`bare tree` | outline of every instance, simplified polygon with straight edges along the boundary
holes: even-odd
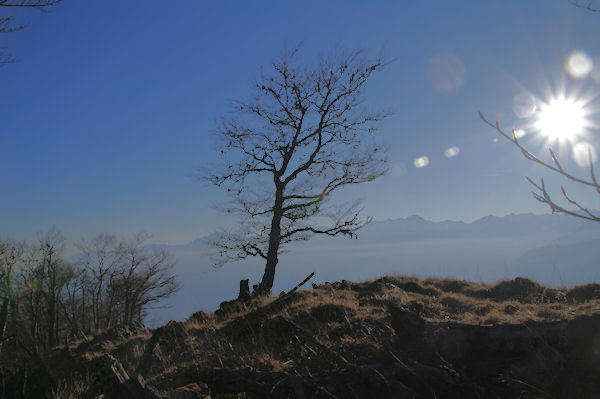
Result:
[[[39,249],[27,244],[26,252],[21,267],[20,280],[20,293],[19,304],[21,309],[21,313],[27,321],[30,336],[35,343],[42,343],[44,339],[38,340],[38,337],[42,335],[43,325],[42,320],[44,311],[43,306],[44,300],[42,287],[44,283],[44,269],[43,265],[39,260]]]
[[[25,313],[19,306],[23,296],[21,291],[23,283],[22,274],[25,267],[30,261],[30,249],[25,243],[16,241],[9,238],[0,238],[0,297],[2,301],[0,312],[0,395],[2,395],[5,375],[13,371],[23,363],[24,357],[20,347],[29,337],[33,337],[25,328],[21,315]]]
[[[479,112],[480,118],[487,124],[492,127],[505,138],[518,147],[524,157],[546,168],[563,176],[572,181],[589,187],[594,190],[600,195],[600,185],[595,175],[592,156],[591,149],[588,150],[589,179],[580,178],[566,171],[563,167],[554,151],[550,147],[549,151],[552,163],[546,162],[541,159],[532,153],[521,144],[514,129],[513,128],[512,133],[508,133],[501,129],[499,122],[491,123]],[[538,183],[534,182],[531,178],[526,177],[529,182],[535,189],[532,193],[535,199],[548,205],[551,209],[553,213],[562,213],[584,219],[598,222],[600,219],[600,215],[595,214],[587,207],[569,196],[565,188],[561,185],[561,192],[564,199],[567,203],[575,207],[579,211],[570,210],[559,204],[554,200],[548,192],[543,179]]]
[[[17,274],[19,273],[19,268],[24,256],[24,244],[10,239],[0,239],[0,298],[3,300],[0,308],[0,353],[2,350],[2,344],[5,338],[6,329],[10,308],[15,306],[17,300],[18,282]]]
[[[45,10],[49,7],[55,6],[63,0],[0,0],[0,9],[5,8],[13,10],[19,8],[31,8],[41,10]],[[10,33],[22,30],[28,26],[26,24],[15,23],[15,15],[0,15],[0,33]],[[5,52],[0,47],[0,66],[9,63],[16,61],[11,55]]]
[[[40,256],[39,261],[43,277],[41,289],[42,289],[45,305],[46,330],[45,331],[47,348],[51,348],[57,344],[59,333],[59,311],[58,307],[62,290],[67,281],[70,280],[69,269],[65,265],[62,255],[66,241],[65,237],[57,230],[51,230],[39,237],[39,248]]]
[[[101,234],[91,240],[84,240],[78,246],[82,251],[80,257],[72,262],[65,261],[62,255],[65,239],[57,230],[51,230],[39,236],[38,244],[33,245],[0,237],[0,380],[2,375],[2,367],[13,367],[18,356],[22,361],[39,350],[46,351],[66,339],[94,329],[111,327],[119,323],[130,324],[136,321],[142,321],[148,309],[174,293],[179,287],[171,270],[175,264],[167,250],[142,245],[149,236],[140,234],[128,241],[120,241],[113,235]]]
[[[83,240],[76,246],[82,252],[82,258],[79,262],[86,271],[90,278],[85,280],[90,286],[84,289],[90,296],[90,302],[92,313],[92,328],[97,329],[105,327],[109,323],[106,319],[106,315],[110,314],[109,304],[106,300],[109,288],[110,281],[116,274],[118,265],[120,261],[119,243],[115,235],[101,234],[90,240]]]
[[[57,344],[63,328],[62,312],[59,305],[62,299],[62,290],[72,277],[71,269],[62,256],[65,240],[61,233],[56,230],[50,230],[39,237],[37,245],[30,245],[25,242],[17,242],[9,239],[1,240],[0,245],[2,271],[3,305],[0,309],[0,323],[5,329],[9,329],[19,344],[44,349],[49,348]]]
[[[254,86],[254,96],[247,101],[233,102],[234,113],[217,124],[217,135],[220,140],[224,164],[222,168],[208,173],[203,179],[228,190],[235,198],[227,211],[239,214],[242,220],[240,230],[225,234],[213,244],[218,247],[222,263],[257,255],[266,261],[264,275],[254,294],[268,295],[273,285],[278,256],[284,245],[295,240],[306,240],[315,234],[355,236],[357,230],[369,222],[370,218],[360,218],[357,204],[328,206],[327,201],[334,192],[347,185],[372,181],[386,171],[386,152],[372,138],[380,121],[391,113],[384,111],[369,111],[364,108],[362,92],[369,78],[385,67],[386,63],[382,56],[371,58],[362,51],[344,51],[338,48],[329,56],[320,57],[315,65],[307,65],[299,60],[299,46],[272,62],[272,71],[261,76]]]
[[[177,292],[181,288],[172,272],[175,262],[169,252],[163,249],[152,247],[145,247],[141,245],[151,237],[146,234],[135,235],[131,240],[121,243],[121,262],[117,276],[114,280],[114,288],[118,295],[120,305],[120,317],[121,323],[128,325],[136,321],[141,322],[148,308]]]
[[[91,307],[93,329],[106,328],[119,323],[128,325],[136,321],[142,321],[147,309],[156,303],[174,294],[180,287],[172,270],[175,264],[169,252],[163,249],[142,245],[151,237],[146,234],[135,235],[129,240],[119,240],[113,235],[102,234],[88,241],[83,241],[77,246],[82,252],[82,257],[79,261],[79,286],[69,286],[71,314],[71,320],[76,319],[75,312],[77,301],[81,309],[80,320],[81,328],[85,331],[90,330],[84,323],[86,310]],[[82,295],[79,299],[76,295],[77,291]],[[89,305],[84,305],[87,300]]]
[[[59,303],[69,330],[68,336],[73,337],[84,331],[89,331],[90,327],[89,316],[91,309],[87,301],[88,297],[87,288],[89,285],[89,279],[86,270],[81,268],[79,269],[72,265],[68,265],[70,275],[73,277],[65,283],[63,295],[60,298]]]

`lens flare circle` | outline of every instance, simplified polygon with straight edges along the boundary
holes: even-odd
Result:
[[[533,96],[527,93],[522,93],[514,96],[512,105],[513,111],[517,117],[522,118],[528,118],[535,114],[537,107],[535,100]]]
[[[552,100],[547,104],[542,105],[535,124],[536,128],[551,141],[557,140],[561,141],[568,140],[572,140],[578,135],[582,133],[586,125],[585,112],[582,104],[572,99],[568,99],[564,97],[560,97]]]
[[[456,156],[459,155],[460,151],[459,147],[455,146],[451,146],[453,147],[447,148],[444,152],[444,154],[446,158],[451,158]]]
[[[456,91],[462,86],[466,78],[466,73],[464,65],[456,55],[448,53],[443,53],[432,56],[428,61],[427,70],[427,77],[435,90],[441,93],[448,93]]]
[[[594,65],[593,60],[589,57],[587,53],[581,50],[578,50],[573,52],[566,57],[565,64],[565,69],[573,78],[578,79],[582,79],[588,76],[592,70]]]
[[[591,156],[591,162],[595,163],[597,159],[597,153],[594,147],[590,144],[586,142],[579,142],[573,146],[572,153],[573,158],[579,167],[584,168],[589,166],[590,160]]]
[[[428,166],[430,161],[429,162],[429,158],[426,156],[422,156],[417,158],[414,160],[414,166],[417,168],[422,168]]]

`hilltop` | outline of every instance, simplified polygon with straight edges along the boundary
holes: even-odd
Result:
[[[57,348],[19,375],[5,379],[6,398],[16,389],[25,392],[25,397],[41,397],[53,387],[56,398],[354,398],[432,398],[597,397],[600,387],[597,372],[600,368],[600,284],[589,284],[561,290],[547,287],[526,278],[502,281],[494,285],[449,279],[419,279],[411,277],[389,276],[372,281],[357,283],[348,281],[320,284],[287,296],[226,303],[215,313],[197,312],[183,322],[172,321],[154,330],[138,325],[99,331]]]

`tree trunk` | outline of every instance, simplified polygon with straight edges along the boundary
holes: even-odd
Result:
[[[277,187],[270,232],[269,237],[269,245],[267,255],[265,270],[260,284],[258,288],[258,295],[262,295],[266,296],[270,295],[274,280],[275,272],[278,261],[278,251],[281,239],[281,229],[280,225],[283,214],[283,188],[281,184],[276,183]]]
[[[60,313],[58,307],[58,301],[56,298],[54,302],[55,304],[55,315],[54,336],[54,344],[57,345],[60,343],[59,340],[59,329],[61,321],[60,317]]]
[[[100,327],[100,313],[101,311],[100,306],[102,287],[102,282],[101,280],[97,289],[96,289],[93,306],[94,330],[98,330]]]
[[[85,304],[86,294],[84,283],[82,281],[81,286],[81,290],[82,294],[81,299],[81,306],[80,310],[81,322],[81,329],[84,331],[88,332],[89,330],[89,324],[88,322],[86,326],[86,315],[87,313]]]
[[[6,295],[3,299],[2,307],[0,309],[0,350],[1,352],[2,341],[3,343],[9,312],[9,303],[13,297],[11,275],[11,269],[9,269],[7,274],[5,277],[6,280],[4,288],[6,291],[3,293]]]
[[[47,341],[48,348],[52,348],[56,344],[55,335],[54,337],[56,318],[56,301],[57,281],[56,283],[57,275],[57,265],[55,264],[54,253],[54,247],[48,247],[48,255],[46,267],[46,277],[48,280],[48,291],[46,294],[46,299],[47,323],[46,327]]]
[[[55,330],[56,314],[54,295],[48,300],[47,313],[47,338],[48,348],[52,348],[56,343],[54,334]]]
[[[1,347],[1,341],[3,340],[6,328],[6,324],[8,317],[8,312],[9,298],[5,297],[3,300],[2,306],[0,310],[0,349]]]
[[[31,333],[32,338],[36,345],[41,345],[43,342],[38,342],[39,330],[38,323],[40,304],[40,295],[37,291],[32,294],[31,303],[32,313],[31,320],[32,320],[30,325]]]

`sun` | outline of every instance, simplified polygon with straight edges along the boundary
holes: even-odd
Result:
[[[539,131],[551,141],[573,141],[578,135],[582,134],[587,124],[586,119],[586,115],[583,103],[564,97],[560,97],[551,100],[548,104],[543,104],[538,112],[537,119],[535,126]]]

